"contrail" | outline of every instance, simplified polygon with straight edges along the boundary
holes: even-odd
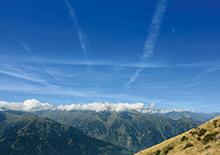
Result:
[[[18,38],[15,34],[8,30],[7,26],[1,22],[0,24],[3,29],[10,35],[10,37],[14,39],[25,51],[31,55],[33,55],[33,54],[29,47],[27,46],[20,40]]]
[[[141,59],[142,62],[144,62],[148,60],[154,53],[154,51],[158,36],[160,31],[161,25],[163,18],[165,12],[166,12],[168,4],[168,0],[158,0],[157,6],[152,19],[149,30],[148,31],[148,35],[146,40],[145,40],[143,52]],[[125,88],[129,88],[132,83],[138,78],[140,74],[145,68],[146,67],[142,67],[138,69],[137,70],[134,75],[133,75],[125,85]]]
[[[39,61],[38,60],[38,59],[34,54],[30,48],[15,35],[15,34],[8,30],[7,26],[5,24],[1,23],[0,22],[0,26],[8,33],[11,38],[15,40],[18,45],[24,49],[24,51],[31,55],[38,63],[40,65],[45,69],[46,73],[54,79],[57,80],[57,78],[47,70],[45,65]]]
[[[12,33],[13,32],[8,31],[8,32],[13,39],[23,48],[26,52],[33,56],[33,54],[29,47],[27,46]]]
[[[195,79],[195,80],[199,80],[200,79],[204,76],[216,71],[219,71],[220,69],[220,67],[218,66],[213,66],[215,67],[211,67],[200,73]]]
[[[88,54],[86,46],[85,38],[82,31],[78,21],[76,15],[75,11],[71,4],[69,0],[64,0],[67,8],[68,10],[68,12],[71,18],[73,25],[75,28],[79,42],[85,58],[88,59]]]
[[[137,69],[135,73],[134,74],[124,86],[124,87],[128,89],[133,82],[137,79],[139,75],[144,69],[143,67],[138,69]]]

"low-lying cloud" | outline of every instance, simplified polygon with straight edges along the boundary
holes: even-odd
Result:
[[[96,102],[92,103],[84,104],[80,104],[62,105],[58,106],[57,109],[60,110],[70,111],[73,110],[89,110],[98,112],[103,111],[118,111],[116,112],[123,111],[127,111],[134,110],[141,111],[143,110],[145,106],[144,103],[105,103]]]
[[[69,111],[78,111],[76,110],[83,111],[94,111],[98,112],[107,111],[114,111],[118,112],[125,111],[137,111],[145,113],[163,113],[173,111],[186,111],[184,110],[175,110],[169,109],[171,110],[165,109],[160,109],[156,107],[154,103],[149,104],[147,105],[143,103],[138,102],[134,103],[120,103],[100,102],[96,102],[80,104],[78,103],[74,104],[60,105],[56,106],[52,104],[48,103],[43,103],[35,99],[28,99],[30,100],[26,100],[23,102],[12,102],[0,101],[0,111],[7,110],[26,111],[30,112],[35,111],[50,110]]]
[[[10,110],[27,111],[33,111],[50,110],[54,110],[54,106],[48,103],[42,103],[39,101],[35,99],[30,99],[28,100],[23,101],[25,102],[20,103],[14,102],[10,103],[5,101],[0,101],[0,109],[3,110],[5,109]]]

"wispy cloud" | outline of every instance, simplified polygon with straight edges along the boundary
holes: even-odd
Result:
[[[199,62],[195,63],[181,64],[176,65],[176,67],[180,67],[191,68],[208,68],[206,67],[210,68],[214,68],[212,67],[216,68],[220,68],[220,60],[215,60],[211,61]]]
[[[170,64],[163,62],[154,62],[142,63],[122,62],[115,61],[101,60],[91,60],[87,61],[83,60],[70,60],[72,61],[66,60],[45,60],[41,59],[40,61],[46,63],[44,64],[55,65],[66,65],[81,66],[85,66],[89,64],[90,66],[97,67],[116,67],[133,68],[139,68],[143,67],[148,68],[164,68],[171,67],[171,64]],[[21,59],[19,61],[27,62],[38,63],[33,60],[21,60]]]
[[[220,71],[220,66],[214,66],[210,67],[210,64],[207,66],[208,68],[201,72],[195,77],[193,79],[191,82],[183,86],[182,88],[188,88],[195,87],[204,83],[205,83],[205,79],[204,81],[203,78],[214,72],[219,71]],[[204,63],[202,66],[204,67]],[[196,65],[197,67],[199,66],[197,65]],[[211,84],[210,81],[209,84]]]
[[[51,74],[49,70],[47,70],[47,66],[45,66],[45,64],[40,61],[38,57],[35,56],[33,51],[20,39],[11,31],[10,31],[6,25],[1,22],[0,25],[9,35],[22,49],[23,47],[23,50],[31,56],[33,60],[42,66],[49,76],[50,76],[54,79],[58,79],[52,74]],[[13,67],[13,66],[8,64],[8,67],[9,65],[12,69]],[[14,68],[15,70],[15,67]]]
[[[36,83],[39,85],[35,85],[28,83],[23,83],[19,81],[16,83],[7,83],[7,84],[2,81],[0,83],[1,84],[0,91],[6,92],[5,91],[12,93],[16,93],[28,95],[47,95],[57,97],[62,96],[74,98],[76,97],[79,98],[93,98],[98,96],[98,95],[102,96],[98,93],[100,92],[93,91],[73,89],[64,87],[56,84],[52,84],[42,81],[40,81],[32,79],[15,74],[9,73],[4,73],[4,74],[18,78],[19,78]]]
[[[137,102],[135,101],[142,102],[158,102],[156,103],[162,102],[162,99],[149,98],[145,96],[133,95],[135,94],[128,93],[124,93],[116,92],[114,93],[106,92],[101,89],[91,89],[87,87],[84,89],[76,87],[74,88],[66,87],[62,85],[56,84],[49,84],[45,83],[37,85],[33,85],[33,84],[20,81],[8,83],[9,82],[5,83],[2,79],[2,81],[0,81],[1,88],[0,86],[0,91],[3,92],[7,91],[13,94],[14,93],[25,94],[25,96],[32,95],[44,95],[53,96],[56,98],[61,96],[67,98],[74,99],[82,99],[92,101],[96,100],[101,101],[109,100],[112,101],[116,101],[116,102],[120,101]],[[26,80],[26,77],[19,77],[22,75],[13,75],[15,74],[11,75],[16,77],[19,76],[18,78],[25,78]],[[35,82],[45,82],[43,81],[38,81],[38,80]]]
[[[168,5],[168,0],[158,0],[157,6],[152,19],[150,27],[148,31],[148,35],[146,40],[145,40],[143,53],[141,59],[142,62],[147,61],[154,53],[154,51],[157,40],[160,30],[163,17]],[[138,69],[137,70],[135,73],[129,80],[125,85],[125,88],[129,88],[132,83],[138,78],[141,73],[145,68],[146,67],[142,67]]]
[[[88,59],[88,54],[86,44],[85,38],[82,31],[78,21],[77,18],[75,11],[71,4],[69,0],[64,0],[67,8],[68,10],[68,12],[71,18],[73,25],[75,28],[79,42],[85,58]]]
[[[33,56],[33,54],[29,47],[26,45],[13,34],[12,32],[8,31],[8,32],[13,39],[23,48],[26,52]]]
[[[144,48],[143,57],[144,58],[146,59],[151,57],[153,55],[155,46],[156,44],[159,33],[160,30],[163,17],[168,5],[168,0],[159,0],[157,4],[155,12],[153,16],[149,30],[147,39],[146,39]]]
[[[142,68],[137,69],[135,73],[124,86],[125,88],[129,88],[132,83],[138,78],[140,74],[145,68],[146,67],[142,67]]]
[[[182,88],[189,88],[197,86],[202,84],[204,82],[202,81],[194,81],[192,82],[191,82],[183,86]]]
[[[0,58],[1,65],[0,70],[0,74],[2,75],[9,76],[11,77],[20,79],[26,81],[42,85],[45,84],[46,84],[46,80],[45,80],[41,78],[36,74],[31,73],[31,74],[20,68],[16,67],[12,65],[8,62],[5,60],[1,60]]]
[[[215,67],[217,66],[213,67],[211,67],[200,73],[195,79],[198,79],[196,80],[200,79],[205,76],[213,72],[218,71],[220,70],[220,66]]]
[[[11,38],[12,38],[17,42],[15,43],[19,43],[17,44],[22,47],[26,52],[32,55],[33,55],[33,54],[29,47],[26,45],[19,39],[18,38],[16,35],[9,30],[8,29],[8,28],[5,24],[1,22],[0,25],[2,29],[3,27],[4,31],[5,31],[9,34]]]
[[[37,64],[42,63],[46,65],[56,65],[79,66],[85,66],[89,64],[91,66],[96,67],[113,67],[132,68],[137,69],[137,70],[141,68],[177,68],[196,69],[205,69],[204,72],[208,69],[209,70],[218,70],[219,67],[220,69],[220,60],[205,61],[201,62],[188,63],[182,64],[184,63],[176,64],[164,61],[159,61],[135,62],[130,62],[114,61],[106,59],[91,59],[87,61],[88,60],[76,59],[43,59],[45,58],[31,59],[32,58],[27,59],[23,57],[16,56],[16,60],[14,57],[2,57],[2,59],[9,59],[14,61],[14,62],[27,64],[25,63],[35,63]]]
[[[25,80],[26,81],[32,82],[40,84],[44,84],[47,82],[44,80],[37,79],[28,75],[25,75],[13,72],[8,71],[4,71],[0,70],[0,74],[4,74],[4,75],[13,77]]]

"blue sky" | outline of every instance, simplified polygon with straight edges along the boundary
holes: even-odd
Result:
[[[12,2],[0,0],[0,100],[9,101],[21,101],[32,98],[56,104],[61,103],[73,103],[77,102],[84,103],[95,101],[122,102],[155,102],[159,107],[191,109],[208,112],[220,111],[220,47],[219,43],[220,37],[220,2],[216,0],[206,0],[202,1],[194,0],[175,1],[171,0],[113,0],[109,1],[97,0],[16,0]]]

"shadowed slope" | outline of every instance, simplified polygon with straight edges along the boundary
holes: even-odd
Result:
[[[197,125],[192,119],[188,118],[182,118],[178,120],[174,120],[160,116],[156,114],[151,114],[141,113],[136,111],[114,112],[107,111],[103,112],[85,111],[42,111],[37,113],[39,115],[44,117],[61,122],[61,123],[70,125],[75,127],[81,130],[87,135],[98,139],[104,141],[111,143],[115,145],[123,147],[133,152],[136,152],[143,149],[154,145],[188,130],[196,126]]]
[[[1,118],[6,118],[0,120],[0,151],[2,155],[20,155],[18,154],[27,155],[62,155],[74,154],[79,155],[95,155],[93,154],[102,155],[114,155],[116,154],[121,155],[125,155],[129,153],[115,146],[87,136],[77,129],[66,125],[63,125],[54,121],[47,119],[40,118],[36,116],[27,113],[21,114],[14,112],[0,112]]]

